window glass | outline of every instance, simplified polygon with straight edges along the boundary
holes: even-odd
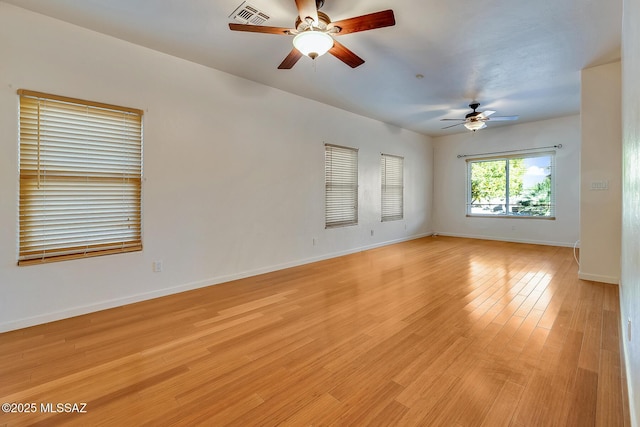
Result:
[[[468,196],[467,215],[492,216],[544,217],[551,218],[555,217],[554,182],[554,153],[541,153],[524,156],[468,160]]]

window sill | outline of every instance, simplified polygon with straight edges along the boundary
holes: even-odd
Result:
[[[470,214],[466,214],[466,217],[471,218],[488,218],[511,219],[518,219],[523,220],[521,219],[534,220],[556,220],[556,216],[539,216],[517,215],[492,215]]]

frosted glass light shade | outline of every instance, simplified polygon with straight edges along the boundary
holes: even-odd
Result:
[[[305,55],[313,59],[324,54],[333,47],[334,41],[330,35],[320,31],[305,31],[295,36],[293,40],[293,44],[295,48]]]
[[[472,121],[464,123],[464,126],[468,129],[474,131],[485,128],[487,124],[483,121]]]

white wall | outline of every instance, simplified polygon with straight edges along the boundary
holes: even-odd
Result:
[[[640,13],[640,0],[624,0],[623,13],[622,69],[623,159],[622,233],[621,278],[621,307],[623,331],[622,337],[625,352],[632,426],[640,426],[640,342],[640,83],[638,79],[640,75]],[[626,324],[629,319],[632,323],[632,340],[628,341]]]
[[[333,256],[426,234],[431,231],[432,147],[428,137],[384,124],[230,75],[26,11],[0,2],[0,285],[0,331],[12,329]],[[144,117],[143,252],[17,268],[17,93],[22,88],[144,109]],[[324,142],[359,147],[360,226],[324,230]],[[405,221],[380,223],[380,152],[400,155],[405,157]],[[153,260],[164,261],[163,273],[152,273]]]
[[[621,130],[621,66],[620,61],[583,70],[581,76],[581,130],[582,136],[580,174],[581,178],[580,201],[580,266],[579,277],[583,279],[618,284],[620,277],[621,211],[621,189],[622,185],[621,162],[622,155]],[[608,182],[608,190],[591,190],[593,182],[597,183]]]
[[[447,235],[564,246],[573,246],[579,237],[579,169],[580,135],[579,116],[569,116],[555,119],[495,128],[488,127],[479,131],[434,138],[434,231],[440,234]],[[465,158],[456,158],[460,154],[475,154],[500,151],[517,150],[558,145],[562,144],[563,148],[556,151],[556,220],[517,218],[466,217],[466,204],[467,178]]]

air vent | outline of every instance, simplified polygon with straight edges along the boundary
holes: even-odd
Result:
[[[237,7],[234,11],[229,17],[240,23],[245,24],[249,24],[260,25],[266,22],[270,18],[268,15],[249,4],[245,1]]]

